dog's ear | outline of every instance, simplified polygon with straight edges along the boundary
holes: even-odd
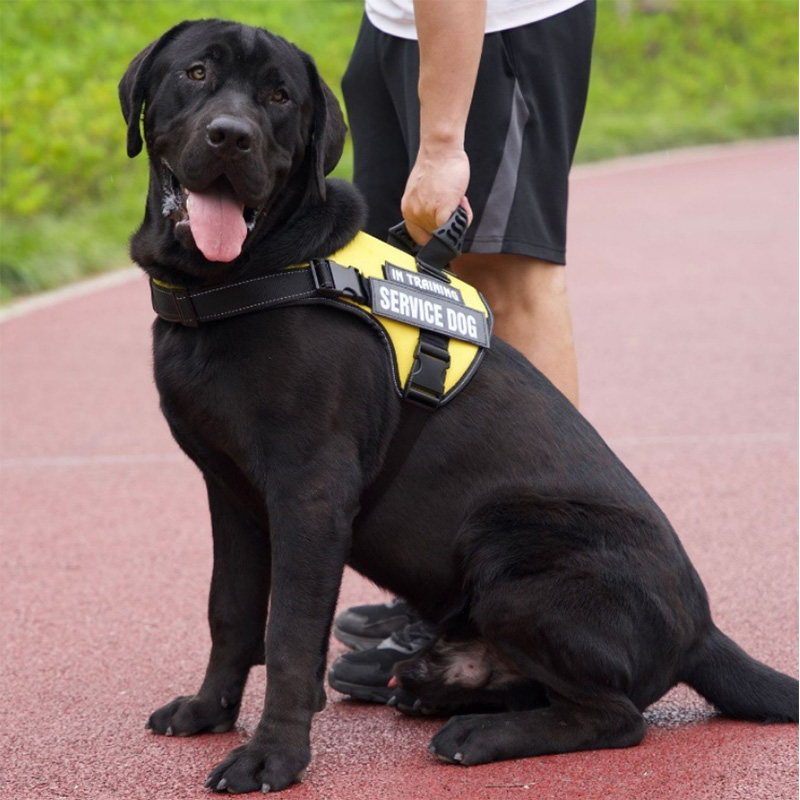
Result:
[[[313,109],[313,117],[311,135],[311,146],[316,186],[323,201],[326,195],[325,184],[325,176],[333,170],[341,157],[344,146],[347,128],[337,99],[331,90],[320,77],[312,58],[303,52],[305,63],[311,85]]]
[[[150,72],[155,56],[180,33],[194,23],[190,21],[185,21],[172,28],[138,54],[129,65],[118,87],[120,101],[123,115],[128,125],[127,142],[127,153],[130,158],[137,156],[142,150],[143,142],[140,129],[140,123]]]

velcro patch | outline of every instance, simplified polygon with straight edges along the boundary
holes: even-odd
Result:
[[[489,347],[489,334],[486,316],[479,311],[406,286],[376,278],[369,278],[372,301],[372,309],[375,314],[483,347]]]

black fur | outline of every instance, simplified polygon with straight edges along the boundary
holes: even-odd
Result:
[[[749,719],[797,721],[798,682],[753,661],[714,627],[703,586],[665,516],[582,416],[535,368],[496,338],[470,388],[433,416],[392,487],[354,531],[361,495],[379,472],[401,412],[382,345],[364,322],[326,306],[299,306],[241,316],[191,329],[157,320],[154,326],[155,375],[164,414],[177,441],[202,470],[207,486],[215,544],[209,609],[212,649],[205,679],[196,695],[180,697],[151,715],[148,725],[155,733],[187,735],[233,727],[250,666],[266,660],[268,683],[263,715],[253,737],[213,771],[207,785],[219,791],[279,790],[298,780],[308,762],[310,719],[326,702],[323,684],[328,637],[344,564],[414,603],[428,620],[445,622],[439,642],[397,671],[402,685],[431,704],[452,709],[476,703],[505,710],[496,714],[454,717],[432,741],[433,752],[443,760],[465,764],[555,752],[635,745],[644,733],[642,710],[679,681],[687,681],[728,715]],[[143,224],[132,239],[132,257],[155,278],[192,287],[252,277],[335,251],[354,236],[363,220],[362,202],[347,183],[323,180],[340,155],[345,129],[338,108],[307,55],[266,31],[213,20],[179,25],[134,59],[120,86],[130,156],[141,150],[141,106],[152,177]],[[198,191],[223,174],[258,216],[240,257],[228,264],[206,262],[185,229],[163,215],[164,158],[181,184]],[[203,150],[207,124],[221,113],[258,128],[258,144],[246,159],[220,163]],[[201,86],[186,80],[186,70],[201,61],[210,77]],[[282,87],[291,100],[277,104],[269,98]]]

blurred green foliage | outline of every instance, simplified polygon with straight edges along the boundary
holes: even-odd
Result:
[[[124,151],[125,132],[115,88],[132,56],[181,19],[219,16],[267,27],[312,53],[324,77],[336,92],[363,14],[361,0],[172,0],[0,0],[0,214],[0,298],[51,287],[83,275],[126,263],[125,242],[141,216],[147,173],[143,158],[129,162]],[[688,144],[797,133],[798,12],[795,0],[658,0],[662,10],[646,12],[636,0],[600,0],[592,86],[577,160],[587,160]],[[352,158],[348,147],[335,175],[350,177]]]
[[[626,0],[600,0],[589,101],[576,160],[585,161],[688,145],[781,135],[797,135],[798,126],[798,7],[795,0],[652,0],[640,4],[627,0],[634,13],[628,20],[618,15]],[[642,11],[649,6],[663,10]]]
[[[127,263],[126,241],[142,217],[148,172],[143,157],[130,162],[125,153],[125,128],[117,97],[117,85],[132,57],[166,30],[183,19],[223,17],[266,27],[312,52],[321,72],[338,94],[339,82],[357,34],[362,8],[356,0],[225,0],[176,0],[172,2],[130,0],[0,0],[0,215],[0,299],[53,287],[77,278]],[[353,167],[349,148],[336,173],[348,177]]]

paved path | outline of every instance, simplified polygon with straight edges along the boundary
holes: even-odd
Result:
[[[150,736],[142,728],[150,710],[200,683],[208,642],[204,619],[211,546],[201,478],[173,445],[159,413],[150,371],[148,291],[139,277],[9,318],[2,326],[2,630],[1,793],[4,797],[201,798],[206,771],[232,747],[244,741],[258,720],[264,677],[254,670],[237,730],[186,740]],[[579,351],[584,412],[650,490],[671,518],[709,589],[717,622],[756,656],[797,675],[797,252],[797,142],[790,140],[637,159],[578,170],[573,181],[570,275]],[[312,729],[315,757],[304,783],[285,795],[295,800],[516,799],[780,800],[797,797],[797,727],[737,723],[717,718],[693,692],[679,687],[648,711],[650,727],[640,748],[546,757],[466,769],[440,765],[425,750],[439,722],[408,719],[389,709],[355,705],[334,694]],[[379,590],[348,573],[340,604],[382,598]]]

